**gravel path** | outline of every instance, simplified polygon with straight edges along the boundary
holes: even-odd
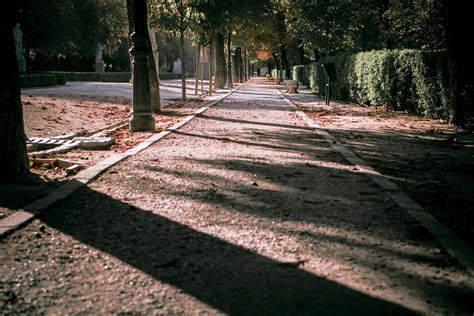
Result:
[[[233,314],[341,314],[382,315],[414,313],[472,315],[474,291],[472,278],[434,242],[430,235],[392,201],[387,193],[346,161],[297,117],[273,87],[262,81],[253,81],[170,136],[107,171],[94,182],[43,214],[39,219],[0,242],[0,311],[5,314],[118,314]]]

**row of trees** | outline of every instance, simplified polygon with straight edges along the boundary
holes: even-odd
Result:
[[[41,70],[59,67],[64,69],[81,70],[92,68],[96,49],[98,44],[102,45],[106,54],[118,59],[123,63],[127,61],[126,50],[128,29],[125,1],[107,0],[16,0],[19,12],[18,21],[23,32],[23,45],[25,49],[28,68]]]
[[[210,46],[215,48],[215,71],[216,87],[220,88],[233,81],[229,63],[234,58],[234,78],[240,79],[247,68],[249,58],[256,63],[256,52],[262,50],[270,52],[272,57],[269,62],[287,76],[291,65],[318,60],[321,56],[372,49],[414,48],[430,50],[447,49],[449,58],[449,68],[454,124],[463,125],[466,111],[472,111],[473,89],[473,62],[465,46],[464,34],[471,28],[468,6],[462,3],[451,3],[446,0],[363,0],[359,1],[341,0],[225,0],[148,0],[149,20],[151,26],[179,37],[182,44],[185,36],[191,39],[196,45]],[[7,5],[18,4],[22,11],[23,28],[25,32],[25,43],[35,47],[35,52],[66,52],[70,54],[88,54],[88,50],[95,49],[97,43],[105,44],[107,51],[119,46],[123,34],[127,29],[122,22],[127,21],[124,1],[108,0],[6,0]],[[57,25],[69,25],[52,32],[56,24],[41,28],[41,23],[46,23],[37,16],[53,16]],[[184,60],[184,48],[181,44],[180,58]],[[42,30],[48,30],[45,34],[41,34]],[[10,38],[4,38],[7,44]],[[86,49],[82,53],[79,47]]]

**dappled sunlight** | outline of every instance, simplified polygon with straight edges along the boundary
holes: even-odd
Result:
[[[279,190],[269,189],[280,182],[263,178],[264,170],[269,170],[263,165],[261,171],[247,170],[238,164],[251,164],[245,161],[231,161],[209,168],[211,161],[201,162],[194,160],[190,169],[180,167],[160,168],[146,167],[147,174],[152,171],[154,175],[144,176],[138,169],[136,174],[130,174],[130,179],[143,178],[143,185],[148,184],[148,188],[160,196],[151,199],[145,195],[131,201],[136,207],[184,224],[196,230],[271,259],[281,266],[293,266],[344,285],[356,290],[406,305],[402,298],[409,294],[412,298],[410,308],[424,310],[429,293],[424,286],[424,282],[433,276],[438,276],[438,266],[453,262],[439,262],[439,249],[429,243],[410,244],[397,237],[396,229],[391,232],[389,227],[375,227],[373,214],[368,220],[373,224],[360,226],[355,218],[349,215],[360,205],[369,210],[371,206],[355,199],[313,192],[310,199],[298,204],[291,196],[297,194],[299,198],[304,200],[298,188],[280,184]],[[441,277],[439,283],[453,289],[463,286],[463,277],[459,273]],[[139,192],[145,189],[139,180],[123,184],[125,188],[134,187]],[[292,207],[275,210],[276,205],[282,205],[285,200],[294,200]],[[225,165],[236,170],[231,177],[224,177]],[[410,223],[416,231],[418,225],[406,218],[404,223]],[[413,279],[422,280],[417,288],[413,286]],[[128,199],[114,193],[111,198]],[[352,277],[348,279],[344,272],[351,271]],[[392,219],[394,224],[400,219],[398,215]],[[379,285],[373,285],[373,279],[379,280]],[[178,197],[179,207],[173,204]],[[338,215],[341,210],[347,217]],[[390,212],[379,216],[391,216]],[[180,186],[173,185],[177,180]],[[285,166],[277,166],[281,170]],[[293,170],[295,166],[287,168]],[[257,221],[260,225],[254,226]]]
[[[179,218],[166,218],[157,208],[155,213],[142,209],[139,202],[125,203],[118,200],[113,196],[101,193],[101,180],[89,187],[81,189],[67,206],[62,203],[39,218],[51,233],[43,246],[53,249],[59,244],[61,248],[70,247],[73,251],[70,256],[76,258],[72,274],[90,271],[91,278],[82,280],[92,292],[89,298],[113,308],[116,296],[135,291],[136,298],[160,301],[168,300],[180,304],[186,302],[189,311],[199,309],[230,314],[255,312],[264,310],[270,313],[313,313],[330,306],[332,312],[347,313],[355,308],[366,314],[375,314],[382,310],[387,310],[391,313],[411,313],[409,309],[382,299],[376,298],[314,274],[298,267],[296,252],[300,246],[286,242],[292,240],[274,230],[262,230],[248,226],[240,219],[233,222],[227,218],[227,225],[209,222],[204,226],[196,226],[192,221],[182,222],[185,217],[194,218],[200,215],[188,211]],[[121,294],[106,290],[113,284],[124,284]],[[78,249],[88,250],[88,257],[75,257]],[[58,261],[49,261],[46,266],[60,268]],[[103,205],[100,210],[95,207],[98,201]],[[125,306],[133,307],[133,302],[127,302]],[[337,303],[342,299],[347,302],[342,305]],[[214,218],[223,221],[226,217]],[[121,278],[115,277],[119,271]],[[102,293],[98,298],[94,293]],[[281,247],[278,242],[285,242]],[[254,243],[262,246],[255,247]]]

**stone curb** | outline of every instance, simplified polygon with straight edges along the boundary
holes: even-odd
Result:
[[[214,105],[222,101],[249,82],[235,88],[230,91],[222,97],[211,102],[206,106],[200,108],[193,113],[171,127],[161,132],[150,137],[146,140],[135,147],[123,153],[115,154],[96,164],[78,173],[73,179],[62,185],[44,197],[33,202],[5,218],[0,220],[0,240],[14,231],[24,226],[46,209],[56,203],[66,198],[78,189],[84,186],[109,168],[121,161],[144,150],[186,124],[194,118],[198,116]]]
[[[314,121],[302,111],[278,89],[277,89],[283,98],[290,107],[295,109],[296,114],[302,118],[308,127],[315,130],[317,134],[321,136],[335,149],[340,153],[361,172],[366,174],[390,195],[392,200],[429,231],[439,244],[453,257],[459,262],[474,276],[474,251],[465,241],[459,238],[447,227],[430,214],[420,205],[408,196],[400,187],[372,168],[362,159],[339,142],[327,131]]]

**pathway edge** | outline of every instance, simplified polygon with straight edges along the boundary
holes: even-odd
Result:
[[[250,80],[245,83],[231,90],[221,97],[200,108],[177,123],[170,127],[158,133],[153,135],[133,148],[123,153],[115,154],[80,172],[66,183],[60,186],[42,198],[34,201],[10,215],[0,220],[0,240],[4,238],[11,233],[25,226],[42,212],[56,203],[66,198],[77,190],[90,182],[108,169],[121,161],[142,151],[188,123],[193,119],[203,113],[211,107],[224,100],[236,91],[250,82]]]
[[[282,97],[289,106],[294,109],[296,114],[301,117],[308,127],[312,129],[341,154],[360,171],[368,176],[390,195],[393,201],[424,227],[425,227],[438,243],[454,258],[464,266],[471,275],[474,275],[474,250],[463,240],[458,237],[446,226],[440,222],[423,208],[423,207],[411,198],[397,185],[382,174],[371,167],[361,158],[342,144],[337,141],[330,133],[299,109],[297,105],[283,94],[280,89],[276,88]]]

